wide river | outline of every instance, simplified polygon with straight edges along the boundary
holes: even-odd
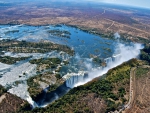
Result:
[[[52,25],[40,26],[18,25],[11,26],[7,25],[0,25],[0,39],[8,39],[25,40],[31,42],[36,42],[45,40],[60,44],[69,46],[69,47],[75,51],[75,55],[74,56],[70,56],[66,54],[62,54],[58,52],[54,52],[42,54],[36,54],[30,53],[27,55],[33,55],[33,60],[34,58],[43,57],[58,57],[62,59],[63,60],[68,60],[69,64],[65,66],[62,67],[60,71],[61,75],[66,79],[66,86],[72,88],[73,87],[81,85],[91,80],[95,77],[100,76],[104,74],[110,69],[120,64],[133,58],[137,58],[140,53],[141,46],[142,45],[133,43],[120,41],[120,37],[118,33],[114,34],[114,39],[110,39],[109,37],[102,37],[92,34],[88,33],[76,28],[64,25],[55,25],[57,26]],[[10,85],[14,86],[8,91],[19,96],[24,99],[25,99],[30,96],[29,95],[27,91],[27,86],[26,81],[29,77],[36,74],[35,70],[37,66],[33,65],[30,65],[27,60],[13,65],[5,66],[7,68],[1,68],[0,71],[1,76],[0,81],[3,86]],[[53,35],[48,31],[62,31],[62,36],[66,35],[63,33],[69,32],[69,38]],[[101,66],[97,63],[93,62],[92,58],[96,58],[96,57],[106,62],[107,65],[104,67]],[[61,96],[66,93],[64,90],[62,90],[65,86],[61,86],[56,92],[50,95],[53,95],[58,98],[59,92],[61,95],[59,96]],[[17,75],[21,75],[25,69],[30,70],[30,71],[28,75],[30,75],[25,77],[27,78],[18,78]],[[13,83],[18,80],[22,80],[22,85],[15,86]],[[19,56],[25,56],[28,54],[19,53]],[[16,53],[10,54],[12,53],[5,53],[8,55],[12,56]],[[0,67],[2,67],[1,65],[5,65],[4,64],[0,64]],[[53,100],[54,99],[50,99],[49,102]],[[81,75],[83,77],[77,77]],[[88,80],[83,80],[86,78]],[[23,87],[26,88],[26,89],[23,89]],[[20,92],[24,91],[24,93]],[[29,101],[29,97],[27,100]],[[57,91],[58,94],[56,94]],[[18,52],[16,55],[17,56]],[[11,77],[14,76],[16,77]],[[29,102],[32,103],[34,102]]]

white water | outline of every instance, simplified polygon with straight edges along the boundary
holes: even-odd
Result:
[[[0,70],[3,70],[8,68],[12,66],[11,65],[5,64],[0,62]]]
[[[28,57],[32,56],[32,59],[49,58],[59,58],[63,60],[64,62],[64,60],[68,60],[70,56],[66,53],[61,51],[62,52],[55,51],[51,51],[53,52],[44,53],[46,54],[38,53],[19,53],[5,52],[4,55],[1,56],[8,56],[17,58],[20,57]]]
[[[28,101],[30,105],[32,105],[33,108],[38,107],[38,106],[32,99],[29,94],[27,90],[28,88],[27,83],[26,82],[22,84],[18,84],[18,86],[12,86],[12,88],[7,91],[9,92],[16,95],[21,98]]]
[[[10,66],[13,68],[8,69],[10,70],[4,73],[3,74],[1,78],[0,79],[1,86],[2,85],[4,86],[12,84],[16,81],[25,80],[32,76],[36,74],[36,65],[33,65],[27,62],[28,63],[24,63],[20,65],[16,66],[12,67],[14,66]],[[24,74],[25,72],[25,76]]]
[[[32,101],[30,100],[32,100],[27,90],[28,88],[28,84],[27,86],[26,80],[30,77],[36,75],[36,65],[31,64],[27,62],[24,62],[26,63],[15,65],[17,66],[10,65],[12,66],[6,66],[6,70],[4,72],[2,69],[4,68],[0,68],[0,71],[2,71],[2,73],[0,79],[0,84],[6,87],[7,87],[11,86],[9,90],[7,91],[9,92],[15,95],[16,95],[21,98],[28,101],[33,107],[36,107],[34,102]],[[15,83],[16,81],[19,81],[22,82],[17,85]]]
[[[65,80],[66,78],[66,86],[71,88],[76,87],[82,85],[83,85],[88,82],[92,80],[92,79],[103,75],[103,74],[107,73],[109,69],[113,68],[133,58],[137,58],[138,57],[140,53],[140,49],[142,49],[143,48],[141,44],[134,44],[131,46],[127,46],[123,44],[119,43],[118,44],[116,47],[116,53],[120,53],[118,54],[113,56],[106,59],[105,60],[106,64],[107,62],[107,66],[103,68],[99,68],[92,70],[93,69],[89,69],[88,73],[88,77],[85,78],[84,73],[79,73],[81,72],[74,74],[76,73],[70,73],[68,76],[68,74],[63,77]],[[89,65],[91,64],[87,64],[85,65]]]
[[[34,102],[28,93],[26,100],[30,103],[28,104],[32,105],[33,108],[39,107],[38,106],[35,101]]]
[[[139,44],[133,44],[133,46],[124,46],[126,45],[120,43],[116,46],[116,50],[115,55],[104,60],[107,64],[107,66],[105,67],[100,67],[94,68],[92,65],[92,59],[86,58],[85,57],[84,62],[80,62],[80,56],[84,56],[84,54],[88,53],[88,49],[77,41],[77,45],[73,43],[69,43],[76,45],[73,47],[81,50],[76,50],[83,54],[79,56],[76,56],[75,60],[76,61],[72,63],[79,62],[77,66],[73,65],[75,69],[73,70],[75,70],[74,74],[72,70],[68,70],[66,75],[63,77],[66,81],[66,85],[71,88],[79,86],[84,84],[96,77],[101,76],[106,73],[110,69],[119,65],[124,62],[129,60],[133,58],[137,58],[140,53],[140,49],[143,47]],[[31,99],[27,90],[27,85],[26,83],[20,84],[16,86],[13,85],[15,81],[26,81],[30,76],[34,76],[36,74],[34,70],[35,70],[36,66],[34,67],[33,65],[26,63],[24,63],[19,66],[12,68],[7,65],[0,67],[0,72],[2,68],[5,69],[11,69],[8,71],[6,71],[1,74],[3,75],[0,79],[0,83],[4,86],[5,86],[9,85],[13,87],[9,90],[9,92],[18,96],[28,101],[33,107],[37,107],[36,103]],[[9,27],[1,28],[0,31],[0,35],[1,39],[6,38],[18,38],[18,40],[29,40],[34,41],[48,38],[48,35],[43,32],[39,32],[34,34],[35,29],[36,28],[27,30],[29,29],[22,30],[23,36],[18,35],[14,35],[10,37],[7,33],[8,32],[13,32],[18,29],[21,30],[18,25],[13,27]],[[56,51],[47,54],[33,53],[29,54],[19,53],[7,53],[4,55],[15,57],[28,56],[32,55],[33,59],[47,57],[56,57],[64,59],[62,60],[67,60],[71,57],[63,52],[62,51],[59,55]],[[78,67],[86,67],[87,71],[85,72],[83,68],[83,71],[79,70]],[[120,36],[117,32],[115,35],[116,39],[120,37]],[[83,32],[82,35],[79,35],[80,38],[84,37]],[[91,54],[94,49],[93,50],[89,50]],[[24,71],[26,74],[26,76],[23,75]],[[88,39],[91,36],[87,35]],[[98,43],[95,42],[91,44],[96,44]],[[92,48],[95,46],[91,46],[87,45]],[[56,100],[58,98],[57,94],[56,96]],[[88,40],[83,38],[85,42],[86,40]],[[81,48],[78,48],[78,46],[81,46]],[[72,67],[72,64],[70,64],[70,67]],[[85,47],[87,49],[82,49]],[[92,40],[88,42],[90,42],[89,45]],[[84,73],[88,73],[88,75],[86,74]],[[75,39],[75,36],[74,38],[71,39]],[[100,44],[98,44],[98,45],[102,45]]]

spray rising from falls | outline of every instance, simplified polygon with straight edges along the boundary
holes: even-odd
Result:
[[[64,77],[66,80],[66,86],[71,88],[79,86],[84,84],[90,81],[96,77],[102,76],[103,74],[107,73],[108,70],[117,66],[133,58],[137,58],[138,57],[140,53],[140,49],[142,49],[143,48],[141,44],[133,44],[133,43],[130,45],[126,46],[125,44],[120,43],[119,42],[116,46],[115,54],[111,57],[104,59],[104,60],[106,63],[107,64],[106,67],[101,67],[94,69],[89,69],[88,72],[71,73],[69,75],[65,75]],[[84,64],[87,65],[91,65],[89,64]]]

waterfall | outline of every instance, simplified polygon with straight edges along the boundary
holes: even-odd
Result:
[[[115,62],[121,59],[122,55],[121,57],[121,54],[116,54],[118,55],[113,55],[112,58],[114,62]]]
[[[105,59],[104,60],[107,65],[112,64],[112,60],[113,62],[112,57],[110,57]]]
[[[88,74],[85,72],[81,71],[78,73],[70,73],[64,76],[63,78],[66,79],[66,83],[65,81],[67,87],[71,88],[76,87],[74,86],[80,82],[82,82],[87,79],[85,78],[88,78]]]
[[[105,59],[104,60],[107,65],[107,66],[113,64],[111,63],[116,62],[120,60],[122,56],[120,55],[122,54],[118,54],[116,55],[111,56],[113,57],[109,57]]]
[[[65,82],[67,87],[72,88],[77,86],[81,83],[83,83],[88,79],[88,75],[87,72],[81,71],[77,72],[79,73],[70,73],[66,74],[63,78],[64,78],[66,82]],[[114,55],[111,57],[109,57],[105,59],[104,60],[107,65],[107,67],[111,66],[114,62],[118,62],[121,58],[121,54],[116,54],[118,55]],[[98,71],[103,70],[102,67],[99,67],[99,69],[95,69],[96,72],[96,70],[100,70]],[[93,69],[92,71],[93,71],[95,70]]]
[[[32,105],[33,108],[39,107],[38,106],[35,101],[33,101],[31,97],[28,95],[27,96],[26,100],[28,101],[30,105]]]

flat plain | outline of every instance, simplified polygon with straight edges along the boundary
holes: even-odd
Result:
[[[142,38],[149,39],[150,39],[150,10],[148,9],[137,8],[121,6],[117,6],[108,4],[99,4],[91,3],[73,2],[75,3],[69,2],[65,2],[59,3],[55,1],[51,1],[53,2],[32,2],[34,3],[27,2],[1,3],[0,6],[0,23],[3,24],[20,24],[37,25],[58,24],[65,24],[75,26],[80,28],[84,30],[90,31],[93,33],[97,33],[106,34],[109,36],[117,32],[121,34],[124,37],[132,40],[136,40],[136,41]]]

